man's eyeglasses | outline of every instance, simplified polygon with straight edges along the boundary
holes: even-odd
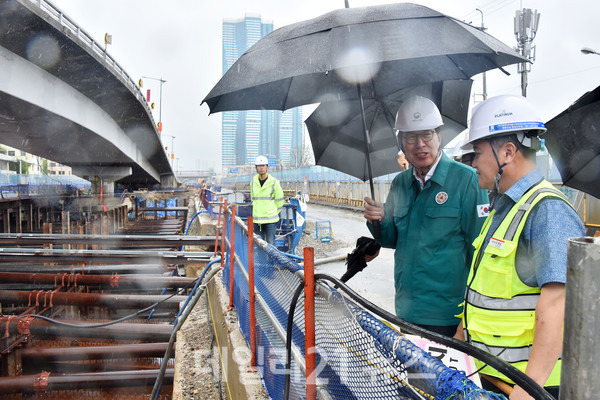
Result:
[[[421,138],[423,142],[428,142],[432,140],[435,133],[434,129],[426,132],[418,133],[404,133],[402,136],[402,140],[407,144],[414,144],[417,142],[418,138]]]

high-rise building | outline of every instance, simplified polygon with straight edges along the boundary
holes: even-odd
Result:
[[[263,155],[277,159],[278,165],[287,165],[294,164],[302,150],[302,117],[300,107],[285,111],[255,110],[227,112],[222,112],[222,162],[223,166],[251,164],[258,155]],[[223,75],[244,52],[261,38],[273,30],[273,23],[261,20],[260,15],[253,15],[248,14],[242,19],[227,19],[223,21]]]

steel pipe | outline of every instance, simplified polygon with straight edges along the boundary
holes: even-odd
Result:
[[[0,377],[0,393],[6,394],[13,393],[22,393],[45,392],[59,390],[66,390],[96,388],[117,387],[152,386],[159,370],[143,370],[141,371],[120,371],[63,375],[30,375],[14,377]],[[172,384],[174,373],[174,368],[168,368],[165,377],[165,382]]]
[[[133,323],[123,323],[123,322],[101,327],[84,327],[86,325],[98,322],[91,322],[67,320],[62,320],[59,322],[81,325],[81,327],[76,327],[59,325],[43,320],[35,319],[28,325],[29,334],[41,337],[49,336],[54,337],[73,337],[98,338],[116,340],[133,340],[157,342],[168,342],[174,326],[167,324]],[[9,335],[16,335],[18,320],[12,318],[9,322]],[[6,333],[6,321],[0,322],[0,332]]]
[[[101,359],[115,359],[145,357],[163,357],[168,344],[166,343],[151,343],[131,344],[104,346],[72,347],[41,348],[35,347],[27,347],[20,350],[21,356],[24,361],[28,358],[38,361],[44,360],[55,361],[71,361]]]
[[[170,270],[163,264],[134,264],[112,265],[66,265],[22,264],[16,264],[0,263],[0,272],[9,272],[44,273],[69,273],[102,274],[111,274],[115,273],[124,274],[136,274],[163,273]]]
[[[8,273],[0,272],[0,283],[52,284],[55,286],[73,286],[75,282],[79,285],[96,285],[108,287],[134,287],[143,289],[170,288],[177,288],[192,287],[196,281],[196,278],[174,277],[125,276],[117,275],[83,275],[80,273],[60,273],[56,274],[42,273]]]
[[[170,235],[103,235],[63,234],[5,233],[0,233],[0,244],[12,246],[32,245],[51,244],[55,245],[72,244],[122,246],[135,246],[144,245],[173,247],[174,246],[190,246],[213,245],[216,236],[192,236]]]
[[[28,262],[81,263],[111,263],[118,262],[139,264],[141,260],[146,260],[150,263],[177,264],[183,264],[200,263],[205,262],[210,259],[213,253],[205,252],[163,251],[140,250],[136,251],[128,250],[80,250],[58,249],[44,249],[0,248],[0,262]]]
[[[112,309],[135,308],[144,308],[158,302],[163,301],[156,307],[178,309],[179,303],[185,301],[186,296],[148,295],[132,295],[110,294],[88,293],[69,293],[54,291],[12,291],[4,290],[0,292],[0,302],[7,304],[20,304],[41,306],[70,305],[108,307]]]

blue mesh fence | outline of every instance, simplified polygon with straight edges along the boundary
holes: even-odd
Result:
[[[315,320],[318,380],[316,385],[322,385],[332,399],[425,399],[429,400],[454,399],[504,399],[504,397],[481,389],[461,372],[447,367],[440,361],[414,344],[399,332],[391,328],[340,291],[321,281],[322,288],[315,297]],[[271,246],[259,240],[254,249],[255,287],[263,301],[256,302],[256,322],[257,366],[269,396],[274,399],[283,399],[286,361],[285,340],[280,333],[287,325],[288,315],[295,290],[302,282],[302,267]],[[228,253],[223,273],[223,283],[233,296],[241,331],[249,345],[250,341],[249,292],[247,277],[248,253],[247,230],[241,219],[237,219],[235,233],[234,288],[229,287],[231,258]],[[292,359],[291,370],[290,399],[303,399],[306,395],[303,360]],[[300,354],[304,355],[304,297],[300,297],[293,319],[292,340]],[[225,231],[229,248],[231,241],[231,214],[226,214]]]
[[[269,174],[273,175],[282,182],[303,182],[305,178],[311,182],[316,182],[329,181],[334,182],[338,181],[347,182],[362,182],[360,179],[333,169],[321,166],[312,166],[293,169],[275,170],[269,170]],[[250,174],[225,177],[221,178],[221,183],[229,185],[239,183],[249,183],[255,173]],[[373,178],[375,182],[391,182],[398,173],[393,173]]]

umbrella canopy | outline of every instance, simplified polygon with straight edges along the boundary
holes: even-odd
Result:
[[[374,98],[387,95],[399,89],[437,81],[467,79],[478,73],[515,63],[527,61],[516,53],[513,49],[477,28],[423,6],[407,3],[399,3],[371,7],[339,9],[313,19],[289,25],[276,30],[261,39],[238,59],[204,99],[212,113],[222,111],[264,109],[284,110],[303,105],[357,97],[356,85],[360,84],[364,98]]]
[[[583,191],[600,199],[600,86],[585,94],[564,111],[546,123],[547,131],[543,137],[553,160],[556,164],[565,185]]]
[[[378,99],[365,99],[364,104],[364,113],[371,143],[369,147],[372,173],[374,177],[400,171],[396,161],[399,148],[394,129],[396,112],[402,102],[414,95],[424,96],[432,100],[441,112],[444,125],[439,128],[442,138],[442,145],[448,142],[466,127],[472,80],[437,82],[398,90]],[[307,126],[317,164],[338,170],[366,181],[369,177],[360,105],[355,99],[321,103],[305,122]]]

